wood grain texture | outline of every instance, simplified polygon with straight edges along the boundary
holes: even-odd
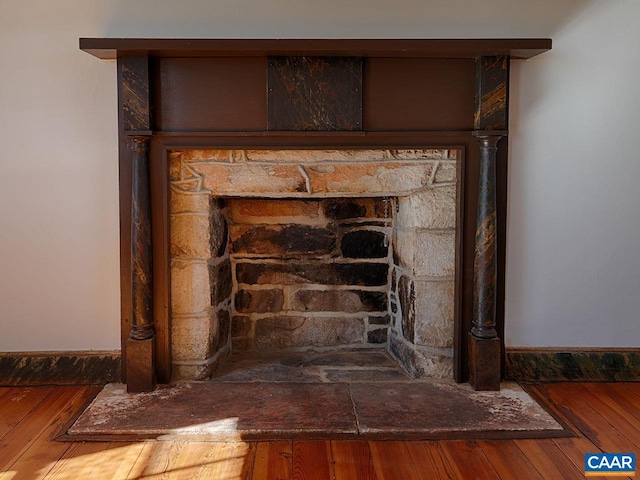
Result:
[[[123,55],[143,52],[160,57],[255,57],[283,55],[337,56],[354,55],[360,57],[450,58],[474,58],[485,55],[508,55],[515,58],[530,58],[550,49],[552,45],[551,39],[539,38],[485,39],[200,39],[97,38],[80,38],[80,49],[102,59],[115,59],[118,54]]]
[[[331,450],[329,441],[313,441],[305,442],[295,442],[293,446],[293,463],[292,478],[295,480],[326,480],[331,478]]]
[[[570,438],[481,441],[466,440],[423,442],[371,442],[323,441],[250,443],[241,441],[227,443],[150,440],[136,443],[108,442],[77,443],[53,441],[53,436],[95,391],[92,387],[16,388],[0,390],[0,405],[5,415],[22,415],[22,421],[15,423],[0,442],[0,480],[65,479],[87,478],[134,479],[148,478],[181,479],[226,479],[355,478],[387,479],[438,478],[539,478],[552,479],[583,478],[584,452],[597,452],[603,447],[620,451],[637,451],[637,447],[626,434],[614,435],[634,425],[635,415],[626,415],[624,405],[632,405],[637,414],[640,389],[639,383],[618,384],[606,383],[593,384],[557,383],[540,385],[540,392],[547,392],[545,400],[569,413],[570,418],[579,419],[579,425],[572,425],[578,436]],[[604,402],[598,416],[586,407],[594,398]],[[13,399],[21,395],[33,408],[29,410]],[[40,396],[33,396],[34,391],[41,391]]]
[[[509,78],[509,56],[484,56],[476,59],[476,74],[475,79],[476,89],[474,123],[474,128],[479,131],[498,130],[508,130],[508,100]]]
[[[255,480],[275,480],[291,478],[293,470],[293,441],[280,441],[278,442],[261,442],[257,444],[252,478]]]
[[[68,385],[91,384],[102,384],[119,380],[121,366],[120,359],[120,352],[86,352],[78,351],[69,353],[61,352],[33,352],[0,354],[0,385],[26,386],[31,385]]]
[[[466,479],[481,479],[483,480],[500,478],[482,450],[476,441],[471,440],[469,441],[455,441],[442,443],[442,446],[448,460],[455,472],[455,478]]]
[[[531,480],[539,480],[548,479],[548,477],[543,477],[517,445],[512,442],[498,441],[479,441],[478,444],[495,470],[499,477],[503,479],[518,478],[521,472],[527,472],[527,478]]]
[[[410,454],[406,446],[403,442],[369,442],[374,465],[375,472],[378,479],[382,480],[399,479],[411,480],[419,478],[412,462]]]
[[[133,55],[129,56],[123,56],[118,59],[118,68],[121,72],[121,83],[120,87],[124,127],[125,131],[133,132],[138,131],[148,131],[152,129],[151,117],[150,94],[149,71],[149,58],[145,55]]]
[[[376,474],[372,455],[368,443],[363,441],[331,441],[331,445],[333,478],[336,480],[374,480],[378,478]]]
[[[362,129],[362,59],[355,57],[301,57],[269,57],[267,66],[268,90],[268,130],[283,131],[352,131]]]
[[[506,362],[505,375],[507,379],[523,382],[562,381],[640,381],[640,349],[609,350],[569,349],[565,351],[554,351],[530,349],[512,349],[505,352]]]
[[[455,479],[455,472],[441,446],[439,442],[407,442],[406,444],[417,474],[423,480],[436,479]]]

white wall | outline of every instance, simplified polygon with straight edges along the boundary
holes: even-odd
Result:
[[[514,68],[511,113],[517,119],[511,136],[510,206],[508,239],[507,304],[508,328],[506,342],[512,346],[640,346],[640,151],[640,27],[640,3],[632,1],[607,1],[598,3],[578,15],[555,33],[553,51]]]
[[[635,346],[640,344],[638,324],[640,258],[634,245],[640,244],[640,216],[633,211],[640,203],[640,195],[633,184],[639,173],[639,108],[634,81],[640,75],[638,23],[640,8],[633,0],[516,0],[393,0],[327,0],[320,2],[237,0],[77,0],[12,2],[0,0],[0,301],[0,351],[119,349],[119,333],[116,90],[115,64],[100,61],[78,50],[78,37],[226,37],[230,38],[361,37],[553,37],[554,50],[533,61],[514,65],[512,88],[513,125],[507,284],[508,345],[557,346],[566,345]]]

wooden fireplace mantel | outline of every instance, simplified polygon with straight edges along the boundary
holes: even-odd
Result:
[[[342,56],[408,58],[475,58],[481,56],[508,56],[514,59],[527,59],[551,49],[551,40],[534,38],[516,39],[258,39],[155,39],[133,38],[81,38],[80,49],[103,60],[113,60],[125,55],[147,55],[155,57],[253,57],[276,56]]]
[[[82,38],[80,49],[101,59],[118,61],[118,82],[121,248],[121,314],[123,377],[130,391],[148,391],[158,382],[171,381],[171,338],[167,152],[173,149],[240,148],[456,148],[463,152],[458,189],[455,294],[455,380],[468,381],[477,389],[499,389],[504,351],[504,282],[507,182],[507,143],[499,140],[508,135],[508,97],[510,60],[527,59],[551,49],[551,39],[146,39]],[[290,75],[314,92],[315,98],[291,101],[273,85]],[[331,102],[332,117],[319,119],[316,109]],[[327,67],[330,73],[318,80],[314,73]]]

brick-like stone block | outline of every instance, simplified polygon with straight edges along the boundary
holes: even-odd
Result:
[[[397,162],[383,162],[379,163],[318,165],[304,166],[310,179],[311,189],[315,193],[351,195],[355,194],[386,195],[392,196],[409,194],[429,184],[433,165],[430,161],[416,164]]]
[[[453,361],[452,357],[423,351],[408,343],[392,331],[388,334],[389,344],[389,351],[394,358],[396,358],[409,375],[416,378],[424,377],[435,378],[453,378]]]
[[[371,330],[367,332],[367,342],[373,344],[382,344],[387,342],[388,328],[378,328],[380,329]]]
[[[410,278],[405,275],[402,275],[399,281],[398,292],[400,303],[402,331],[402,335],[408,342],[413,343],[415,334],[416,312],[416,303],[414,283]]]
[[[413,272],[416,246],[416,232],[413,230],[402,230],[398,229],[395,233],[393,245],[394,249],[394,260],[397,265],[408,271]]]
[[[262,199],[232,199],[229,201],[230,213],[230,220],[235,223],[254,224],[275,223],[318,222],[320,218],[320,200]]]
[[[201,313],[209,310],[211,306],[211,289],[209,279],[209,266],[205,263],[197,263],[183,262],[175,260],[171,262],[171,295],[172,309],[173,313],[178,314]]]
[[[171,234],[170,245],[171,256],[175,258],[194,259],[207,259],[211,257],[210,219],[208,214],[187,214],[171,215],[170,220],[170,230]]]
[[[196,316],[192,317],[174,317],[172,321],[171,332],[172,356],[176,361],[191,360],[205,360],[211,356],[214,352],[217,341],[217,321],[213,320],[211,316]]]
[[[229,241],[229,233],[228,222],[226,217],[222,210],[216,209],[212,209],[210,216],[210,236],[211,252],[214,257],[221,257],[225,255]]]
[[[349,220],[353,220],[363,218],[377,218],[383,215],[378,213],[382,200],[377,198],[333,198],[324,200],[322,204],[324,215],[327,219],[336,221]]]
[[[388,281],[388,270],[389,266],[385,263],[327,263],[318,261],[301,263],[292,262],[286,263],[274,263],[262,264],[237,262],[236,267],[236,279],[241,284],[280,284],[285,285],[308,284],[334,285],[379,286],[386,285]]]
[[[171,190],[170,195],[170,213],[208,213],[209,209],[210,195],[206,192],[184,192],[177,190]]]
[[[396,221],[399,229],[403,230],[415,228],[434,229],[451,229],[455,228],[456,220],[456,188],[454,184],[453,186],[445,186],[428,188],[406,197],[400,197],[398,200],[398,212],[396,217]]]
[[[311,346],[322,347],[357,344],[364,343],[365,328],[363,319],[357,318],[287,317],[273,317],[256,320],[255,341],[256,348],[265,350],[304,347]]]
[[[388,244],[385,244],[386,234],[382,232],[362,229],[348,232],[342,235],[340,243],[340,247],[343,257],[350,258],[383,258],[387,257],[389,249]]]
[[[391,318],[389,314],[382,316],[370,316],[368,317],[368,321],[369,325],[390,325]]]
[[[336,232],[322,227],[303,225],[278,225],[276,226],[258,226],[247,228],[232,228],[231,253],[236,254],[240,253],[257,254],[272,256],[295,255],[329,255],[336,249]]]
[[[231,263],[229,259],[223,259],[220,263],[214,264],[209,267],[209,274],[211,286],[210,297],[211,306],[215,306],[230,299],[232,291],[232,278]]]
[[[237,315],[232,316],[231,333],[231,337],[245,337],[250,335],[252,331],[253,322],[249,317],[245,316]]]
[[[299,290],[294,293],[291,303],[291,308],[293,311],[340,312],[350,313],[365,312],[381,312],[387,310],[388,300],[388,296],[386,292],[380,292],[356,290]]]
[[[454,332],[454,292],[455,286],[453,281],[417,281],[415,285],[416,293],[416,344],[433,347],[444,348],[452,348]]]
[[[172,364],[172,381],[205,381],[211,379],[213,373],[219,364],[219,360],[209,364]]]
[[[456,179],[457,167],[455,161],[448,161],[439,163],[438,167],[433,179],[433,184],[451,183],[455,183]]]
[[[455,274],[455,231],[436,232],[424,231],[419,231],[417,234],[414,271],[417,276],[430,276],[434,277],[451,276]]]
[[[239,290],[235,295],[234,303],[236,311],[243,313],[256,313],[281,312],[284,304],[284,293],[282,289],[272,289],[264,290]]]
[[[230,312],[226,309],[221,309],[216,312],[217,326],[217,338],[216,351],[219,351],[225,347],[228,343],[230,339],[231,323],[231,317]]]

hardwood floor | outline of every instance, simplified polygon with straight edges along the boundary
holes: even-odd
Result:
[[[83,404],[97,392],[98,388],[89,386],[65,387],[0,388],[0,480],[69,479],[260,479],[408,479],[562,479],[583,478],[584,454],[592,452],[640,452],[640,383],[556,383],[538,385],[531,388],[549,403],[578,434],[572,438],[504,440],[470,440],[369,442],[363,441],[297,441],[220,443],[175,441],[109,442],[59,442],[52,439]]]

